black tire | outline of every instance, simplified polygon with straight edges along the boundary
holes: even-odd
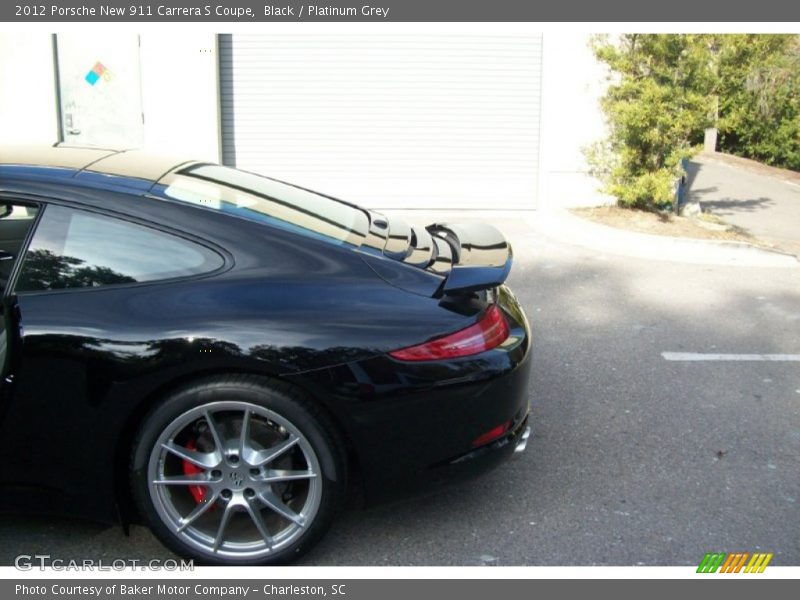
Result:
[[[286,564],[296,559],[315,545],[327,531],[342,504],[346,488],[346,453],[335,427],[323,410],[297,389],[280,381],[249,375],[231,375],[199,381],[176,391],[155,406],[144,418],[133,443],[130,471],[131,486],[135,502],[146,523],[163,544],[177,554],[200,564],[223,565],[251,565]],[[270,541],[264,542],[265,547],[258,556],[235,556],[235,548],[226,555],[217,554],[221,549],[202,548],[196,534],[194,539],[176,530],[174,521],[169,524],[170,512],[180,499],[171,500],[184,492],[159,492],[152,479],[154,467],[164,469],[171,455],[162,451],[164,436],[177,427],[191,427],[175,424],[196,414],[198,407],[215,406],[212,420],[224,430],[231,425],[218,415],[233,415],[233,407],[228,411],[218,408],[240,403],[258,422],[259,428],[276,427],[276,422],[246,408],[261,407],[274,416],[279,416],[288,424],[277,429],[292,439],[293,431],[298,432],[297,448],[284,452],[299,452],[302,460],[310,459],[306,467],[310,473],[312,460],[320,471],[304,485],[300,480],[276,485],[314,487],[314,511],[309,521],[302,526],[286,522],[294,537],[287,537],[284,545],[269,549]],[[210,508],[196,520],[210,519],[216,515],[223,519],[213,502],[208,502]],[[224,495],[232,492],[225,488],[215,502],[224,507],[219,509],[226,514]],[[248,510],[240,509],[250,520],[254,532],[261,533],[255,524],[256,518]],[[279,512],[274,514],[269,507],[261,507],[270,519],[283,519]],[[240,487],[239,472],[247,466],[243,459],[240,470],[229,475]],[[228,480],[216,469],[212,472],[227,486]],[[207,420],[192,421],[194,427],[202,427]],[[243,417],[240,430],[249,431]],[[253,489],[235,492],[253,495]],[[165,493],[170,499],[166,504],[162,498]],[[305,502],[313,495],[307,490]],[[164,489],[190,489],[172,486]],[[261,484],[272,490],[272,484]],[[253,499],[249,506],[259,504]]]

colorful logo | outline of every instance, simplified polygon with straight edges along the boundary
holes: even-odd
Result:
[[[85,79],[90,85],[94,86],[101,78],[106,81],[111,80],[111,73],[108,68],[98,61],[86,75]]]
[[[719,569],[719,573],[763,573],[773,556],[773,553],[743,553],[706,553],[703,559],[697,569],[696,573],[716,573]]]

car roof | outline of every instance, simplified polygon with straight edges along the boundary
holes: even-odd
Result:
[[[141,182],[148,182],[152,185],[165,175],[179,166],[196,161],[184,158],[129,149],[112,149],[65,146],[12,146],[0,145],[0,177],[18,177],[28,179],[64,179],[75,178],[81,174],[99,174],[121,178],[138,180],[139,184],[131,187],[142,188]],[[120,182],[125,188],[125,182]]]

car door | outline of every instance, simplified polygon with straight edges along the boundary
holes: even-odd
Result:
[[[13,294],[9,293],[8,286],[12,274],[24,251],[39,210],[36,204],[21,202],[13,198],[0,196],[0,290],[2,297],[0,304],[0,385],[3,389],[3,399],[0,410],[5,408],[5,399],[11,379],[9,360],[11,356],[10,350],[17,336],[16,300]]]
[[[16,494],[0,494],[0,507],[7,503],[7,496],[39,512],[65,512],[101,518],[112,518],[116,451],[124,422],[142,399],[136,387],[146,373],[163,366],[166,371],[184,358],[173,338],[172,327],[182,327],[181,316],[187,311],[175,298],[187,298],[195,278],[221,268],[225,260],[207,246],[161,229],[117,215],[54,202],[43,203],[21,260],[17,255],[4,298],[8,338],[16,340],[6,352],[14,385],[10,385],[0,429],[0,456],[13,458],[0,461],[0,482],[15,489]]]

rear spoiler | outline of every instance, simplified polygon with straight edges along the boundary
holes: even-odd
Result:
[[[510,271],[513,260],[513,253],[510,245],[500,231],[490,225],[483,223],[467,223],[463,224],[434,224],[425,228],[433,239],[438,251],[438,258],[449,258],[451,265],[448,273],[438,268],[446,277],[441,288],[445,293],[468,292],[493,288],[503,284]]]
[[[479,222],[459,224],[437,223],[422,227],[411,225],[396,217],[390,219],[370,210],[370,228],[362,246],[371,250],[364,254],[364,258],[381,277],[399,287],[425,295],[431,294],[435,295],[472,292],[497,287],[506,280],[512,266],[512,250],[505,238],[494,226]],[[419,277],[413,277],[404,269],[398,270],[391,267],[395,261],[420,270]],[[390,261],[374,261],[371,257],[378,254]],[[422,273],[435,276],[426,278]]]

